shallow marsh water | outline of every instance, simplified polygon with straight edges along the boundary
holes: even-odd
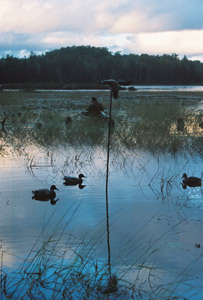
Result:
[[[137,300],[147,294],[146,299],[163,299],[174,296],[190,299],[202,299],[203,288],[202,284],[203,250],[202,234],[203,228],[203,188],[183,189],[181,185],[181,176],[185,172],[202,178],[203,172],[202,158],[203,154],[202,104],[203,98],[201,93],[190,94],[146,93],[121,92],[118,101],[113,103],[113,113],[116,128],[112,128],[112,145],[110,155],[109,202],[111,261],[113,271],[122,279],[135,284]],[[54,231],[53,239],[60,238],[59,245],[60,253],[69,246],[65,259],[71,259],[77,250],[84,257],[90,256],[92,260],[103,264],[107,263],[105,193],[106,175],[106,150],[108,125],[103,121],[94,122],[80,118],[78,111],[85,109],[89,103],[89,98],[93,92],[63,92],[7,93],[1,92],[2,118],[6,115],[5,131],[1,131],[1,152],[0,165],[1,169],[0,200],[1,204],[0,219],[0,231],[3,271],[9,275],[25,259],[32,249],[33,255],[41,243],[45,242]],[[54,183],[58,188],[56,204],[33,200],[31,191],[40,188],[49,188]],[[63,175],[75,175],[85,173],[84,188],[80,189],[76,186],[64,186]],[[109,91],[97,91],[96,94],[108,110]],[[184,120],[184,128],[177,130],[177,119],[180,115]],[[72,122],[66,126],[65,121],[67,116],[71,116]],[[36,127],[39,122],[43,127]]]

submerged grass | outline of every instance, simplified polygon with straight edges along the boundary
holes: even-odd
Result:
[[[48,233],[46,239],[42,241],[42,237],[47,229],[51,218],[37,240],[27,257],[14,273],[7,276],[3,269],[3,255],[1,259],[1,294],[8,299],[87,299],[128,299],[128,293],[126,285],[120,283],[116,275],[109,277],[108,268],[103,262],[96,260],[94,251],[104,238],[104,227],[96,229],[94,235],[89,238],[89,243],[83,243],[83,238],[78,237],[78,239],[74,238],[74,246],[71,240],[73,238],[66,235],[65,230],[70,224],[71,220],[76,212],[80,205],[79,203],[73,210],[73,212],[67,211],[55,228],[55,229]],[[66,223],[62,225],[62,220],[67,217],[67,213],[71,213],[71,215]],[[65,236],[66,244],[60,240]]]
[[[44,299],[97,300],[95,299],[112,300],[139,300],[144,299],[159,300],[186,299],[178,291],[179,285],[185,285],[190,295],[195,295],[198,290],[192,290],[192,282],[189,284],[193,277],[189,275],[191,266],[199,261],[202,255],[193,262],[180,274],[173,274],[174,279],[165,284],[161,279],[162,273],[167,272],[170,274],[173,271],[161,270],[156,267],[156,259],[159,254],[160,249],[158,245],[160,241],[170,235],[184,220],[183,220],[171,227],[165,232],[156,238],[152,238],[148,241],[140,240],[140,235],[147,224],[137,230],[134,235],[137,242],[136,257],[134,248],[135,246],[135,240],[129,240],[127,236],[120,246],[114,250],[114,256],[122,262],[116,267],[112,267],[112,273],[109,277],[109,270],[105,259],[97,259],[97,249],[106,238],[105,229],[103,222],[97,225],[92,232],[87,232],[85,236],[79,236],[75,237],[72,232],[68,235],[66,229],[69,229],[71,222],[81,203],[70,207],[64,214],[59,222],[52,229],[48,228],[53,221],[54,213],[53,213],[27,256],[15,271],[7,273],[1,254],[1,282],[0,287],[1,295],[7,299]],[[154,215],[147,223],[149,224],[154,220],[156,220],[158,215]],[[126,263],[128,258],[130,258],[131,264]],[[130,272],[131,280],[127,280]]]
[[[79,238],[74,240],[73,248],[71,238],[66,238],[67,243],[63,245],[61,239],[74,214],[73,214],[63,228],[60,223],[44,240],[41,235],[28,256],[12,276],[7,274],[3,267],[3,256],[1,270],[1,293],[8,299],[122,299],[173,299],[182,297],[175,294],[175,286],[184,282],[184,277],[179,276],[173,285],[154,287],[150,280],[155,277],[156,269],[153,265],[148,265],[147,258],[156,254],[160,250],[155,247],[157,240],[148,242],[143,251],[138,247],[137,251],[142,253],[132,261],[132,265],[126,267],[123,273],[116,273],[109,278],[108,268],[105,263],[96,259],[95,250],[105,237],[105,226],[100,227],[91,238],[91,243],[84,242]],[[95,119],[84,119],[80,117],[79,112],[88,106],[90,94],[83,92],[73,93],[68,100],[66,94],[33,92],[8,94],[1,93],[0,104],[2,108],[1,119],[6,116],[5,128],[1,132],[1,155],[5,155],[8,148],[16,152],[29,154],[27,150],[31,144],[51,153],[60,147],[75,146],[74,160],[68,157],[64,164],[80,169],[82,160],[82,168],[92,160],[92,153],[86,153],[85,148],[94,146],[92,151],[98,146],[106,148],[108,125],[106,121]],[[159,96],[153,95],[153,104],[150,95],[146,96],[123,93],[121,98],[113,103],[113,117],[116,125],[112,128],[111,145],[114,155],[111,164],[125,164],[125,159],[130,149],[130,156],[140,150],[148,151],[153,154],[168,153],[175,155],[179,153],[193,154],[203,157],[203,130],[202,126],[203,118],[201,110],[195,110],[199,101],[188,102],[181,97],[167,103],[168,98],[163,95]],[[159,195],[170,193],[171,183],[175,180],[175,176],[166,178],[157,172],[154,176],[161,179]],[[122,249],[118,249],[118,255],[125,262],[125,255],[134,255],[133,246],[130,242],[124,254]],[[137,275],[133,284],[125,280],[125,273],[137,269]],[[148,274],[147,279],[152,292],[148,293],[144,290],[146,279],[141,285],[140,280],[144,271]],[[108,109],[109,93],[100,91],[99,96],[104,102]],[[34,166],[37,157],[30,157],[30,169]],[[153,189],[153,177],[149,183]],[[123,157],[122,162],[118,162],[119,157]],[[67,117],[71,118],[67,123]],[[140,165],[144,171],[144,166]]]
[[[157,285],[156,281],[161,281],[159,276],[162,271],[157,269],[150,261],[155,261],[160,249],[157,246],[157,242],[161,240],[176,228],[178,224],[175,225],[162,235],[157,238],[147,242],[139,241],[139,235],[143,228],[139,229],[135,236],[139,246],[136,257],[134,257],[134,242],[127,239],[126,251],[121,247],[116,249],[115,255],[120,258],[125,267],[123,270],[114,268],[111,276],[109,276],[109,270],[104,261],[97,259],[96,250],[106,237],[104,224],[98,224],[93,233],[87,233],[85,237],[74,237],[74,242],[72,234],[67,235],[66,230],[70,225],[72,220],[81,203],[68,209],[53,229],[49,230],[49,223],[53,221],[54,214],[53,213],[28,255],[14,272],[7,274],[3,263],[3,254],[1,258],[1,286],[0,284],[1,295],[8,299],[61,299],[84,300],[88,299],[92,300],[99,299],[108,300],[150,299],[154,300],[161,299],[185,299],[176,292],[178,284],[184,284],[188,277],[186,270],[178,276],[176,280],[167,284],[159,283]],[[126,275],[131,272],[134,272],[134,282],[130,282],[126,279]],[[133,256],[131,265],[126,265],[125,260],[129,256]],[[69,214],[68,222],[63,222]],[[154,216],[148,223],[158,216]],[[144,289],[148,286],[148,290]]]

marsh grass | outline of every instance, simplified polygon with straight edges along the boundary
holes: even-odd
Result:
[[[132,256],[131,265],[126,267],[123,274],[117,272],[110,278],[106,264],[96,259],[95,249],[105,237],[105,226],[99,229],[91,239],[91,243],[85,243],[79,238],[74,240],[75,248],[72,244],[71,238],[67,238],[67,243],[61,246],[61,238],[69,224],[69,220],[64,227],[58,226],[44,238],[40,237],[27,257],[11,277],[4,273],[3,262],[2,258],[1,290],[4,296],[9,299],[47,299],[47,294],[49,299],[129,299],[129,294],[132,299],[174,299],[181,296],[176,294],[176,285],[183,283],[185,279],[184,275],[177,277],[173,285],[158,286],[156,291],[152,282],[157,270],[155,265],[148,263],[147,258],[157,254],[159,250],[156,246],[157,240],[150,240],[143,250],[139,246],[136,252],[141,254],[134,259],[134,245],[126,239],[127,251],[119,248],[117,256],[122,258],[124,263],[127,255]],[[31,92],[26,93],[20,92],[7,93],[1,92],[1,120],[6,113],[5,132],[1,132],[1,155],[5,155],[10,146],[14,152],[26,154],[30,170],[37,165],[38,159],[37,155],[29,156],[29,147],[33,145],[49,153],[49,158],[55,151],[58,155],[64,155],[59,152],[60,147],[76,149],[73,156],[67,151],[63,159],[64,163],[56,172],[64,172],[67,166],[72,170],[86,169],[93,161],[93,154],[97,146],[106,150],[108,129],[108,124],[104,120],[88,119],[82,119],[78,112],[85,109],[88,105],[91,93],[79,92],[70,94],[67,100],[67,94]],[[181,101],[167,103],[164,94],[160,98],[153,94],[153,104],[150,95],[143,96],[140,94],[138,98],[133,94],[123,93],[121,99],[113,103],[113,116],[116,126],[112,128],[111,143],[111,165],[121,168],[125,165],[128,156],[132,157],[131,164],[136,158],[136,154],[140,149],[158,155],[168,153],[172,154],[183,153],[187,156],[197,155],[202,157],[203,153],[202,118],[201,111],[197,113],[187,105],[183,105],[187,99],[177,98]],[[149,186],[158,197],[166,198],[170,194],[172,185],[176,180],[177,174],[164,175],[156,170],[154,175],[149,181]],[[133,284],[128,282],[125,278],[126,273],[136,269],[139,270]],[[108,111],[109,92],[98,92],[97,96],[103,99]],[[177,120],[180,116],[184,121],[184,127],[182,131],[177,131]],[[144,174],[145,170],[144,164],[140,162],[140,174]],[[145,290],[146,280],[151,288],[149,295]],[[72,120],[68,125],[64,122],[67,116],[71,116]],[[144,272],[145,281],[139,282]],[[198,104],[194,101],[193,108]],[[52,159],[50,165],[54,167]]]
[[[71,212],[70,209],[66,212],[54,229],[46,233],[49,222],[53,222],[51,218],[41,233],[28,255],[14,272],[8,276],[3,268],[3,254],[1,258],[1,294],[8,299],[93,299],[128,299],[128,293],[126,284],[120,282],[115,273],[109,278],[108,267],[104,262],[98,261],[95,257],[95,250],[104,239],[104,226],[98,226],[93,236],[89,236],[89,243],[84,243],[84,237],[75,238],[73,243],[72,236],[68,237],[65,231],[69,226],[74,215],[80,205],[79,203]],[[61,221],[67,218],[67,213],[71,214],[68,220],[64,225]],[[67,242],[65,244],[60,241],[65,234]]]
[[[13,140],[17,144],[26,146],[31,143],[47,147],[50,146],[64,144],[78,145],[85,144],[96,145],[100,144],[106,147],[107,125],[104,121],[98,120],[89,120],[80,118],[78,112],[85,109],[89,104],[90,98],[93,92],[108,110],[109,95],[109,91],[98,91],[90,92],[78,91],[69,93],[45,92],[1,92],[0,102],[1,108],[1,120],[7,114],[5,129],[7,134],[3,134],[3,144],[9,144]],[[122,152],[125,148],[149,150],[150,151],[178,151],[183,149],[184,144],[189,145],[193,143],[195,147],[193,151],[201,152],[202,148],[202,130],[200,126],[202,119],[202,113],[197,114],[192,111],[188,111],[188,107],[182,105],[183,101],[173,103],[171,97],[162,98],[159,102],[159,95],[153,94],[153,104],[150,95],[128,93],[124,93],[119,94],[119,99],[113,102],[113,115],[116,125],[112,132],[112,147]],[[194,137],[187,131],[183,132],[171,131],[171,126],[176,125],[176,119],[181,116],[186,122],[188,128],[196,126],[199,131],[199,136]],[[68,116],[72,116],[72,122],[67,126],[64,119]],[[41,129],[36,128],[37,122],[42,124]],[[190,114],[193,118],[191,122],[188,121]],[[166,104],[168,99],[171,104]]]
[[[71,234],[67,234],[67,229],[70,229],[72,219],[80,206],[80,202],[79,204],[68,209],[57,224],[50,229],[50,223],[53,223],[54,212],[50,217],[46,225],[43,229],[26,258],[23,259],[16,270],[7,274],[6,268],[4,268],[3,251],[1,258],[1,285],[0,283],[1,295],[7,299],[17,299],[64,299],[81,300],[88,299],[93,300],[97,299],[110,300],[127,300],[132,299],[136,300],[179,299],[185,299],[177,291],[178,285],[186,285],[189,291],[193,287],[187,284],[189,271],[193,264],[197,263],[199,257],[180,274],[175,274],[175,279],[166,283],[162,282],[160,277],[162,273],[167,271],[160,270],[156,266],[156,260],[160,251],[159,242],[164,239],[185,220],[181,221],[156,238],[152,238],[148,241],[144,240],[140,237],[144,228],[151,222],[157,218],[156,214],[142,227],[137,230],[134,235],[137,247],[135,257],[135,241],[126,237],[119,246],[114,249],[114,256],[122,262],[119,267],[112,267],[113,272],[109,277],[109,270],[104,259],[97,259],[97,249],[106,238],[105,229],[103,222],[97,225],[92,232],[88,232],[84,235],[75,237],[71,229]],[[130,272],[131,280],[127,280]],[[131,264],[128,263],[130,257]]]
[[[31,146],[40,148],[50,153],[58,152],[61,147],[67,150],[64,166],[68,163],[72,170],[81,170],[82,166],[86,168],[93,163],[93,153],[99,146],[105,153],[107,145],[108,121],[99,119],[84,119],[79,115],[79,111],[84,110],[88,105],[91,92],[84,92],[79,91],[70,93],[42,92],[1,92],[2,96],[0,100],[2,106],[1,121],[6,114],[5,131],[1,131],[0,154],[4,156],[10,151],[26,154],[29,158],[29,150]],[[200,126],[203,118],[202,111],[198,108],[199,100],[191,107],[183,104],[185,100],[176,101],[170,96],[160,95],[153,94],[153,103],[149,95],[139,95],[122,93],[120,98],[113,102],[113,117],[116,125],[111,129],[111,164],[114,169],[124,167],[128,161],[133,165],[133,161],[139,159],[137,154],[141,151],[145,151],[157,156],[169,153],[174,156],[181,154],[191,160],[191,156],[203,157],[203,130]],[[171,178],[155,173],[149,182],[150,187],[157,194],[166,196],[169,192],[177,174],[173,174]],[[109,92],[97,91],[98,95],[108,108]],[[177,118],[183,118],[184,125],[181,131],[177,129]],[[72,157],[69,153],[68,147],[75,149],[76,156]],[[159,185],[158,192],[156,186],[157,178],[159,178]],[[141,162],[139,167],[144,173],[144,167]],[[66,123],[67,116],[71,118],[70,122]],[[29,161],[28,166],[32,166]]]
[[[185,110],[185,107],[178,103],[163,103],[157,102],[153,103],[129,103],[127,110],[115,109],[113,116],[116,125],[112,129],[112,140],[111,147],[121,152],[126,148],[133,150],[140,149],[149,151],[153,153],[167,151],[174,154],[184,151],[187,146],[187,151],[202,153],[202,135],[203,130],[200,125],[202,121],[202,113],[196,114],[192,111]],[[55,98],[54,100],[47,104],[35,107],[27,101],[27,105],[21,104],[16,112],[16,107],[8,104],[4,109],[7,116],[5,130],[10,134],[4,135],[6,142],[15,137],[17,142],[25,144],[31,141],[46,146],[65,144],[78,145],[82,144],[91,145],[100,145],[106,147],[106,143],[108,127],[107,121],[95,119],[84,119],[79,116],[79,112],[84,105],[79,101],[74,104],[77,107],[70,109],[59,105]],[[177,119],[181,117],[184,121],[184,128],[180,131],[177,130]],[[68,115],[72,120],[69,124],[64,123]],[[41,127],[37,127],[40,123]],[[1,118],[3,118],[3,112]]]

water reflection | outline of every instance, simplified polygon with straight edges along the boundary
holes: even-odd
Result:
[[[192,207],[186,200],[187,196],[181,188],[182,169],[190,169],[193,174],[198,171],[201,159],[195,156],[192,160],[187,160],[184,156],[160,155],[156,156],[141,151],[135,156],[134,152],[127,151],[125,157],[114,152],[110,158],[109,195],[109,208],[112,232],[111,233],[112,273],[117,267],[126,280],[134,281],[137,274],[144,273],[142,278],[137,281],[146,289],[145,279],[149,275],[146,270],[153,269],[153,275],[150,279],[157,288],[156,277],[163,273],[162,269],[175,271],[161,277],[164,285],[170,278],[172,282],[180,272],[190,264],[196,256],[194,244],[200,243],[202,223],[197,220],[202,220],[202,194],[199,195],[198,209],[195,200]],[[1,160],[2,179],[1,184],[1,195],[10,200],[9,208],[2,203],[0,230],[2,238],[10,241],[12,252],[16,255],[22,255],[22,250],[28,241],[22,238],[29,235],[32,239],[28,245],[32,245],[39,234],[47,223],[53,211],[51,206],[36,205],[29,201],[30,195],[30,187],[37,184],[43,187],[45,183],[55,182],[60,191],[57,209],[49,229],[61,235],[57,224],[61,221],[61,226],[64,236],[60,236],[59,253],[65,253],[68,239],[68,245],[82,256],[90,254],[97,259],[106,262],[106,244],[104,247],[105,233],[105,169],[106,153],[102,147],[93,148],[89,160],[84,163],[89,147],[83,148],[84,155],[80,155],[82,148],[68,147],[54,149],[51,155],[52,166],[45,166],[47,151],[33,147],[29,157],[35,157],[37,163],[34,169],[34,174],[25,172],[24,157],[15,157],[15,163],[9,162],[7,168]],[[84,182],[88,185],[82,192],[77,188],[69,188],[63,185],[62,174],[79,174],[82,169],[87,176]],[[12,214],[12,229],[4,229],[5,215],[8,222]],[[201,260],[198,265],[189,274],[201,274]],[[26,228],[21,234],[22,223],[26,224]],[[13,178],[12,184],[8,186],[11,182],[10,177],[12,173]],[[66,266],[70,262],[64,259]],[[16,193],[20,198],[16,200]],[[59,240],[52,237],[51,240]],[[48,243],[46,247],[52,247]],[[153,193],[150,187],[154,189]]]
[[[55,205],[59,200],[60,199],[56,199],[56,200],[52,198],[48,198],[44,199],[36,197],[33,196],[32,199],[43,202],[48,202],[49,200],[51,205]]]
[[[146,285],[146,281],[153,282],[153,287],[162,293],[157,277],[161,277],[166,290],[170,290],[169,281],[176,284],[182,274],[181,281],[187,280],[188,276],[185,271],[190,263],[190,278],[194,279],[193,288],[200,284],[195,278],[202,275],[202,259],[196,251],[202,251],[193,245],[200,244],[202,230],[203,193],[198,189],[182,189],[181,178],[183,172],[202,177],[202,130],[196,136],[193,131],[187,130],[189,117],[185,107],[177,105],[152,105],[129,103],[130,108],[122,118],[118,118],[112,136],[111,150],[109,162],[109,205],[111,236],[112,269],[116,268],[120,273],[122,278],[128,278],[130,282],[139,283],[143,290],[149,289],[149,295],[154,293]],[[48,250],[52,248],[54,260],[56,252],[62,254],[63,262],[51,265],[61,266],[64,262],[66,269],[71,257],[75,259],[75,253],[79,253],[77,263],[81,268],[79,273],[83,275],[84,256],[90,261],[94,256],[92,274],[98,274],[98,261],[106,262],[105,189],[107,125],[73,118],[70,129],[65,124],[66,115],[62,110],[33,112],[24,108],[20,122],[9,121],[6,125],[8,134],[1,139],[1,194],[0,231],[2,239],[6,241],[15,256],[25,256],[36,240],[42,240]],[[34,186],[50,186],[53,181],[59,189],[59,197],[34,199],[43,202],[48,202],[52,205],[38,205],[30,199],[30,192]],[[64,174],[79,174],[83,171],[87,176],[84,184],[74,184],[75,188],[70,188],[62,180]],[[180,115],[184,122],[184,131],[177,131],[177,120]],[[48,239],[45,233],[49,228],[51,237],[53,232],[58,233],[60,237]],[[191,125],[194,129],[196,124],[200,124],[200,116],[195,116]],[[49,244],[50,240],[57,241],[58,248]],[[30,126],[33,120],[33,124],[39,121],[43,126]],[[43,246],[42,257],[46,264],[46,257]],[[71,256],[65,252],[68,247],[72,250]],[[52,206],[58,202],[54,216]],[[183,287],[179,294],[188,295]],[[54,268],[54,274],[59,274],[60,268]],[[162,270],[169,270],[166,275]],[[174,124],[175,130],[171,131]],[[123,104],[116,102],[118,106]]]
[[[78,186],[79,189],[82,189],[86,187],[87,186],[80,183],[74,183],[64,182],[63,184],[66,186]]]

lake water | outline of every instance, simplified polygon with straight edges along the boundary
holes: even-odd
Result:
[[[165,85],[167,86],[161,85],[133,85],[133,87],[134,87],[140,91],[148,91],[146,92],[155,91],[160,91],[158,92],[165,91],[184,92],[202,92],[203,90],[203,86],[187,86]],[[57,92],[62,92],[66,91],[67,92],[71,92],[75,90],[66,90],[60,89],[62,90],[50,90],[48,91]],[[15,91],[21,91],[18,89],[4,89],[4,91],[9,91],[7,92]],[[41,91],[47,92],[47,90],[40,89],[36,89],[36,91]],[[89,91],[87,90],[79,90],[82,91]],[[92,90],[88,90],[91,91],[92,93]]]
[[[203,175],[202,153],[188,149],[175,153],[169,151],[153,152],[146,149],[117,149],[114,144],[110,152],[110,166],[108,190],[110,235],[111,266],[113,271],[122,279],[135,284],[144,299],[164,299],[171,296],[184,297],[191,300],[202,300],[203,258],[202,232],[203,228],[203,192],[202,187],[182,189],[181,178],[184,172],[199,177]],[[44,139],[48,139],[52,127],[41,129],[45,131],[45,138],[35,127],[21,132],[21,139],[15,132],[15,139],[7,140],[11,130],[11,126],[5,137],[1,140],[2,150],[0,160],[1,179],[0,188],[0,230],[2,257],[1,263],[4,272],[9,275],[16,269],[29,254],[31,259],[39,247],[49,239],[54,240],[58,239],[58,245],[61,253],[69,248],[64,259],[68,261],[76,250],[84,257],[89,257],[100,264],[107,264],[108,250],[106,239],[106,162],[107,158],[106,147],[98,142],[90,146],[87,142],[72,146],[69,142],[44,144]],[[32,199],[32,190],[44,188],[49,188],[54,183],[58,189],[56,199],[58,200],[54,205],[49,201],[39,201]],[[84,188],[63,185],[63,175],[77,175],[82,172],[86,177],[83,182]],[[22,132],[24,132],[27,143],[22,137]],[[34,138],[39,140],[33,144]]]
[[[172,91],[176,92],[177,91],[188,92],[203,91],[203,86],[167,86],[151,85],[152,86],[148,85],[150,86],[136,86],[134,87],[141,91]]]

